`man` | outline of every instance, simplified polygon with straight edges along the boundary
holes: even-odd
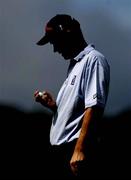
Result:
[[[97,51],[93,45],[87,44],[83,36],[80,26],[79,22],[70,16],[63,14],[59,14],[54,17],[46,24],[44,37],[36,45],[44,45],[48,43],[52,44],[54,48],[54,52],[58,52],[63,56],[65,60],[70,60],[69,69],[68,67],[67,77],[62,86],[55,101],[50,93],[45,91],[41,93],[38,91],[35,92],[35,100],[45,106],[51,109],[54,113],[54,114],[50,131],[50,140],[52,156],[50,165],[52,166],[53,177],[57,177],[57,179],[70,178],[81,178],[86,175],[87,179],[92,178],[95,173],[96,165],[96,160],[98,136],[98,128],[103,114],[107,99],[108,93],[109,83],[110,69],[108,63],[106,59],[101,53]]]

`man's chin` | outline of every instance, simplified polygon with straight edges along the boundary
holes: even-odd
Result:
[[[70,59],[70,56],[69,55],[61,54],[64,59],[66,60]]]

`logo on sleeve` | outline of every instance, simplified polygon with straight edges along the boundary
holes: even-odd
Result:
[[[75,84],[76,76],[75,74],[71,82],[71,85],[74,85]]]

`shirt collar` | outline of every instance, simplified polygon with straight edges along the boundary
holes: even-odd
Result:
[[[79,53],[79,54],[73,59],[78,62],[79,61],[87,54],[92,51],[95,47],[93,44],[89,44],[85,49],[84,47],[84,50]]]

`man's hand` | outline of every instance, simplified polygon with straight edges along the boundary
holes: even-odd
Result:
[[[85,155],[84,152],[77,150],[75,150],[72,156],[70,163],[71,169],[73,173],[73,174],[77,176],[77,175],[79,171],[79,167],[81,166],[85,159]]]
[[[35,101],[40,103],[46,107],[47,107],[54,111],[56,110],[56,103],[52,96],[49,92],[45,91],[41,92],[37,90],[37,92],[36,90],[34,94],[35,100]]]

